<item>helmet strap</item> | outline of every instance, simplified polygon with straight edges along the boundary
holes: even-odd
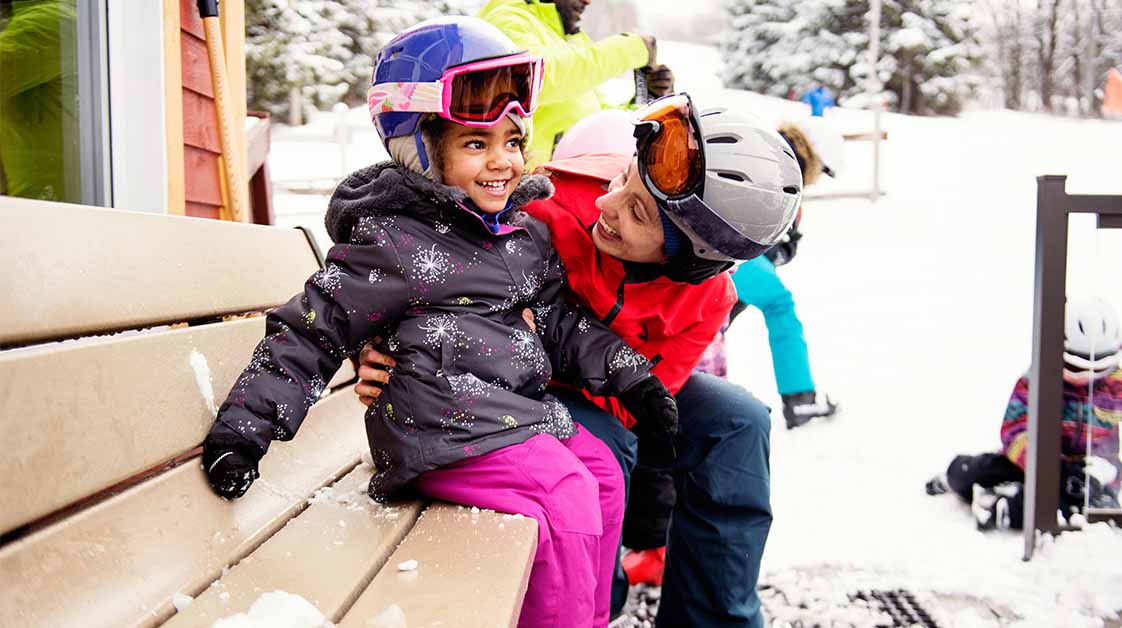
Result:
[[[429,172],[429,160],[422,136],[422,132],[419,125],[414,135],[415,145],[422,172]]]

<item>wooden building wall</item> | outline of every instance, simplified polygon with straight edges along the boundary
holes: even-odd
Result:
[[[195,0],[165,0],[165,19],[177,24],[165,24],[165,55],[175,57],[166,60],[169,102],[167,119],[169,151],[178,153],[169,160],[170,212],[198,217],[219,218],[222,210],[224,184],[220,168],[221,149],[216,108],[204,31]],[[231,92],[239,96],[234,104],[234,118],[240,125],[245,118],[244,5],[237,1],[221,2],[223,34]],[[240,152],[245,155],[244,133],[236,133]]]

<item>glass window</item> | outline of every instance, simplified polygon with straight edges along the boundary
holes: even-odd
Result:
[[[105,205],[104,186],[97,184],[97,179],[104,176],[104,134],[94,128],[104,123],[99,96],[101,90],[96,77],[104,75],[95,70],[104,57],[98,44],[105,29],[97,27],[101,9],[77,6],[77,0],[0,0],[0,193],[34,199]]]

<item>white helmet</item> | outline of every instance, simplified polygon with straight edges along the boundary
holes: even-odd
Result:
[[[797,120],[794,124],[803,133],[822,165],[822,172],[834,178],[843,171],[845,166],[844,157],[844,140],[841,134],[830,125],[824,118],[817,116]]]
[[[1116,312],[1107,302],[1100,298],[1068,299],[1065,312],[1064,369],[1064,380],[1076,385],[1085,385],[1089,382],[1103,378],[1118,369],[1122,352],[1122,332]]]
[[[557,160],[592,154],[634,155],[636,147],[636,140],[634,136],[633,113],[617,109],[605,109],[585,117],[572,126],[563,136],[554,149],[552,159]]]
[[[670,218],[690,237],[697,257],[713,260],[747,260],[759,255],[778,242],[789,228],[801,203],[803,183],[797,160],[787,142],[770,126],[754,115],[723,109],[709,109],[700,114],[699,121],[704,150],[705,177],[701,199],[707,211],[693,212],[683,203],[668,202]]]

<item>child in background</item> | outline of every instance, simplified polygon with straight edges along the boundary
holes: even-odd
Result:
[[[1122,462],[1119,458],[1119,424],[1122,419],[1122,371],[1119,367],[1122,345],[1118,316],[1110,305],[1101,298],[1068,300],[1065,313],[1064,371],[1061,452],[1061,509],[1065,517],[1083,510],[1085,500],[1091,508],[1117,508]],[[1001,429],[1002,451],[974,456],[961,455],[954,458],[944,475],[927,482],[928,494],[940,494],[950,489],[971,505],[979,529],[1021,529],[1023,520],[1023,489],[1028,430],[1029,378],[1027,373],[1017,381],[1007,407]]]
[[[328,232],[337,244],[328,254],[326,268],[309,279],[304,292],[268,316],[267,334],[224,404],[204,444],[204,465],[213,489],[226,499],[240,497],[258,475],[257,466],[273,439],[290,440],[340,363],[376,336],[385,337],[396,359],[395,374],[365,416],[375,471],[368,490],[379,502],[410,487],[431,498],[534,517],[538,523],[538,545],[519,626],[607,626],[612,572],[622,523],[624,491],[621,469],[607,446],[573,423],[565,406],[544,392],[551,377],[563,378],[598,394],[611,394],[651,428],[671,438],[677,429],[677,410],[669,391],[649,371],[649,363],[599,322],[565,301],[564,272],[545,225],[518,210],[527,201],[548,196],[553,188],[543,176],[523,177],[524,119],[533,113],[542,76],[542,60],[517,50],[507,36],[479,19],[455,17],[425,21],[395,37],[379,52],[370,93],[370,111],[393,160],[352,173],[335,191],[327,215]],[[536,330],[522,319],[523,308],[535,311]]]

